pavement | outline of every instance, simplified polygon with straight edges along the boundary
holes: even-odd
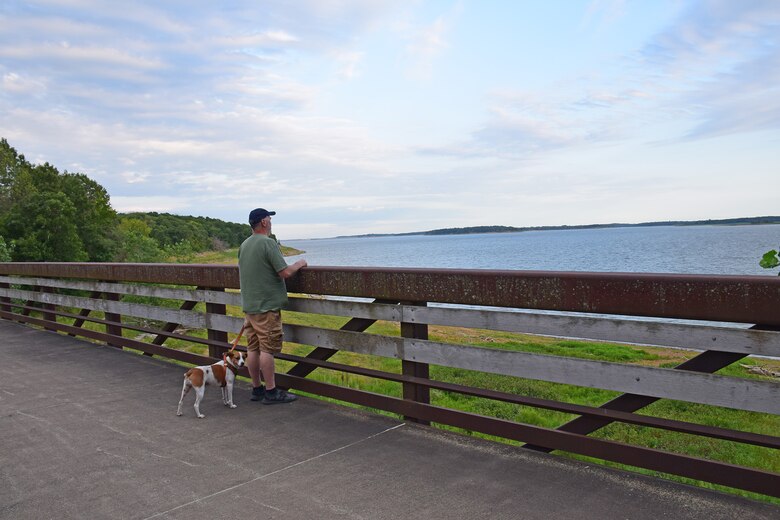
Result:
[[[715,492],[450,433],[304,397],[291,404],[269,406],[249,401],[249,386],[241,382],[235,392],[236,410],[222,406],[219,388],[209,387],[200,408],[207,418],[195,419],[192,393],[185,399],[184,416],[175,416],[184,367],[166,361],[0,320],[0,519],[28,520],[55,519],[397,519],[402,518],[453,519],[465,518],[516,519],[780,519],[780,507]]]

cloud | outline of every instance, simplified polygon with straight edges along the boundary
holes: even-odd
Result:
[[[586,9],[585,14],[580,24],[581,30],[596,23],[598,19],[600,25],[611,25],[623,17],[626,11],[626,4],[625,0],[592,0]]]
[[[40,96],[45,94],[47,90],[47,85],[41,78],[34,78],[27,76],[21,76],[13,72],[3,74],[1,86],[3,91],[12,95],[27,96]]]
[[[432,72],[432,65],[436,58],[448,48],[448,34],[457,22],[462,10],[462,2],[455,2],[449,11],[435,18],[431,23],[417,28],[406,34],[406,38],[409,42],[406,47],[406,53],[409,63],[408,74],[412,77],[420,79],[430,79]]]
[[[135,69],[141,71],[163,68],[163,64],[160,60],[141,56],[135,56],[115,48],[100,46],[80,46],[72,45],[66,41],[57,44],[21,45],[10,47],[0,48],[0,57],[16,60],[27,60],[31,59],[56,60],[61,64],[77,62],[94,64],[98,70],[104,67],[119,67]]]
[[[343,51],[336,54],[335,59],[338,64],[338,73],[339,77],[345,80],[350,80],[359,75],[359,68],[365,57],[365,53],[356,51]]]
[[[715,84],[703,84],[685,97],[692,107],[700,107],[697,111],[700,121],[683,137],[687,140],[703,139],[732,134],[780,129],[780,54],[775,53],[740,65],[732,71],[718,75]]]
[[[439,147],[420,148],[419,153],[467,158],[489,157],[510,160],[530,157],[540,153],[604,142],[617,139],[627,124],[622,120],[623,107],[641,95],[635,92],[614,93],[592,92],[580,98],[573,97],[574,93],[563,92],[559,95],[522,91],[502,91],[493,93],[490,99],[489,117],[484,126],[472,132],[468,140]]]
[[[240,36],[230,35],[216,37],[212,40],[218,46],[235,49],[275,46],[286,46],[298,42],[299,38],[283,30],[268,30],[261,33]]]
[[[564,83],[552,85],[543,90],[496,89],[488,95],[489,111],[483,126],[472,131],[468,139],[439,146],[419,148],[420,154],[468,158],[488,156],[512,159],[532,157],[544,153],[587,146],[602,145],[649,135],[648,128],[664,126],[676,130],[662,139],[648,138],[650,143],[667,144],[745,132],[780,129],[780,11],[774,1],[736,2],[709,0],[695,3],[673,23],[636,51],[623,56],[620,68],[609,75],[594,76],[588,70]],[[590,5],[586,20],[602,13],[609,17],[622,16],[626,7],[624,2],[595,1]]]
[[[146,195],[142,196],[117,196],[111,197],[111,205],[116,211],[121,213],[140,212],[162,212],[175,213],[179,210],[185,209],[190,205],[188,201],[178,197],[162,196],[153,196]]]

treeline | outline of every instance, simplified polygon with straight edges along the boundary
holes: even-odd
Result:
[[[497,233],[514,232],[519,230],[519,228],[494,225],[496,226],[478,226],[462,228],[447,228],[432,230],[422,233],[425,235],[451,235],[466,234],[489,233]]]
[[[511,233],[531,231],[568,230],[596,229],[628,227],[690,226],[713,225],[745,225],[780,224],[780,216],[761,216],[759,217],[744,217],[727,219],[687,221],[661,221],[632,224],[622,223],[575,225],[543,226],[531,227],[491,226],[480,226],[457,228],[445,228],[426,231],[386,234],[343,235],[335,238],[353,238],[399,236],[442,235],[455,235],[489,233]]]
[[[242,224],[227,222],[217,219],[206,217],[183,216],[164,213],[149,212],[145,213],[128,213],[119,215],[121,221],[137,223],[142,222],[149,230],[148,237],[154,240],[161,249],[165,250],[188,249],[194,252],[217,250],[223,250],[239,246],[244,239],[251,234],[251,229],[248,224]]]
[[[109,194],[100,184],[79,173],[60,172],[51,164],[34,165],[10,146],[6,139],[0,139],[0,261],[44,261],[145,262],[187,261],[198,252],[236,247],[252,232],[248,225],[231,223],[212,218],[181,216],[162,213],[141,213],[119,214],[111,207]]]

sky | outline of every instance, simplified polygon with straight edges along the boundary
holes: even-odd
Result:
[[[243,222],[255,206],[275,211],[274,232],[281,240],[372,233],[396,233],[481,225],[534,226],[714,219],[780,214],[780,3],[776,0],[429,0],[283,0],[187,1],[3,0],[0,4],[0,135],[31,163],[50,163],[62,171],[86,174],[106,188],[117,212],[157,211]]]

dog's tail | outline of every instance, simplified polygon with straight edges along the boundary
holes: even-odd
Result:
[[[183,376],[185,379],[190,377],[193,371],[193,369],[189,369]]]

